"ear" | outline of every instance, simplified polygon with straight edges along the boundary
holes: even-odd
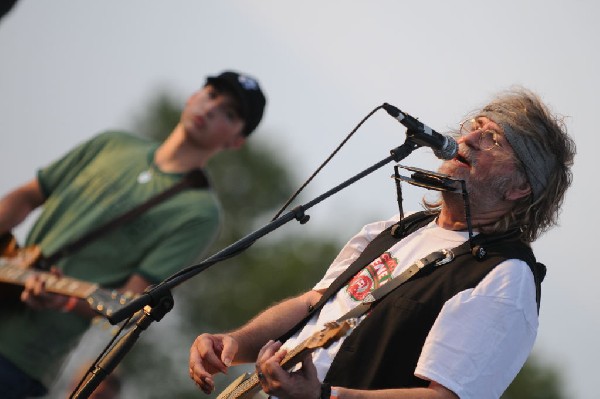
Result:
[[[531,188],[529,184],[530,183],[524,182],[522,184],[517,187],[513,187],[507,191],[505,195],[505,199],[508,200],[512,201],[516,201],[527,196],[531,194]]]

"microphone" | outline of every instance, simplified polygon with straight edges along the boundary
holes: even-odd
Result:
[[[403,112],[394,106],[384,102],[383,108],[393,117],[403,124],[408,129],[407,134],[413,142],[423,146],[431,147],[438,158],[447,160],[456,157],[458,150],[458,145],[454,138],[447,135],[440,134],[410,115]]]

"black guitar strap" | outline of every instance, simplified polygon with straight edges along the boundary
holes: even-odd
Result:
[[[310,309],[307,316],[286,333],[277,339],[281,342],[287,340],[303,327],[311,318],[315,312],[319,311],[325,303],[343,287],[356,274],[384,252],[406,236],[429,223],[437,216],[437,213],[419,212],[407,217],[397,224],[395,224],[386,229],[371,241],[356,260],[329,286],[322,296],[319,302]]]
[[[383,231],[370,242],[358,258],[326,289],[318,303],[309,309],[308,315],[277,340],[284,342],[300,330],[324,304],[344,286],[348,283],[353,276],[402,239],[430,222],[436,217],[438,213],[418,212],[407,217]],[[461,245],[451,250],[456,256],[470,252],[476,258],[482,255],[474,253],[483,250],[483,257],[485,257],[485,246],[503,239],[518,235],[518,231],[514,230],[497,236],[481,234],[474,238],[475,243],[480,244],[475,246],[475,250],[471,248],[471,243],[467,241]],[[541,293],[541,283],[545,274],[545,266],[534,259],[527,259],[527,263],[533,272],[536,285],[536,300],[539,312]],[[388,290],[394,289],[409,278],[398,280],[396,284],[383,290],[387,296]],[[434,258],[426,257],[421,260],[433,263],[437,262],[437,252],[433,252]],[[391,282],[381,287],[382,289]]]

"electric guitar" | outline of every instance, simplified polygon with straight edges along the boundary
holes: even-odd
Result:
[[[281,363],[282,368],[289,370],[297,364],[305,353],[314,351],[319,348],[326,348],[333,343],[349,333],[355,327],[357,323],[356,319],[348,319],[340,322],[335,321],[327,323],[323,329],[315,333],[293,349],[289,351]],[[223,391],[219,395],[216,399],[265,399],[269,397],[261,388],[260,382],[255,371],[253,374],[245,373],[240,376],[234,381]]]
[[[0,238],[0,307],[10,306],[18,303],[18,298],[26,279],[32,274],[39,274],[45,281],[45,290],[51,293],[75,297],[87,300],[91,308],[105,317],[110,316],[113,312],[129,302],[135,296],[129,293],[122,294],[114,290],[103,289],[97,284],[79,280],[66,276],[58,277],[49,272],[37,270],[31,266],[41,257],[40,247],[34,246],[19,248],[13,236],[9,233]]]

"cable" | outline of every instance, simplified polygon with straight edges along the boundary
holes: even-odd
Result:
[[[329,156],[301,186],[288,200],[276,214],[271,221],[272,221],[278,218],[294,199],[295,199],[323,168],[329,162],[354,134],[364,123],[368,119],[377,111],[383,107],[383,104],[374,109],[357,124],[357,125],[347,136],[340,144]]]

